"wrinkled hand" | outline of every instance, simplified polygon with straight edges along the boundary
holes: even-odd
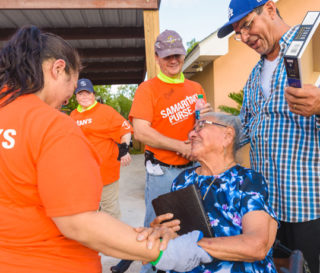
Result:
[[[314,85],[306,84],[302,88],[286,87],[285,90],[285,98],[289,106],[290,111],[296,114],[301,115],[307,117],[314,115],[320,115],[320,88],[315,87]]]
[[[183,235],[176,238],[170,241],[167,248],[163,253],[158,263],[155,264],[156,268],[164,271],[171,270],[182,272],[187,272],[200,265],[200,263],[209,263],[213,260],[211,256],[196,243],[203,237],[202,232],[196,230]]]
[[[121,166],[128,166],[131,162],[131,157],[129,153],[125,154],[127,155],[122,156],[120,160]]]
[[[139,239],[143,240],[147,240],[147,247],[151,249],[157,239],[162,238],[162,243],[161,241],[160,249],[162,250],[166,249],[168,243],[170,239],[172,239],[178,236],[175,232],[179,230],[180,230],[180,220],[174,220],[163,223],[162,222],[173,218],[173,214],[172,213],[169,213],[158,216],[150,223],[150,227],[153,229],[147,228],[138,228],[134,229],[139,233]],[[167,228],[172,230],[172,234],[167,232]],[[168,240],[162,236],[163,233],[167,236]]]
[[[213,112],[213,108],[212,108],[210,103],[207,103],[201,108],[200,113],[200,118],[205,114],[209,112]]]
[[[177,151],[176,153],[181,156],[189,160],[193,159],[192,158],[191,151],[191,142],[188,140],[184,141],[181,141],[179,146],[177,147]]]
[[[188,140],[184,141],[185,144],[190,145],[190,154],[186,155],[187,154],[183,155],[181,153],[177,152],[178,155],[182,156],[191,161],[195,161],[197,160],[196,157],[193,156],[191,146],[191,140]]]
[[[162,250],[166,249],[169,241],[174,238],[178,236],[177,235],[173,230],[174,229],[163,226],[158,226],[153,228],[141,227],[135,228],[135,230],[138,234],[137,237],[137,241],[146,241],[147,247],[148,249],[152,249],[155,244],[155,242],[161,238],[162,240],[160,244],[160,250]]]
[[[169,221],[168,220],[172,219],[175,216],[171,213],[166,213],[168,214],[163,214],[158,216],[150,223],[150,227],[158,227],[162,226],[165,227],[170,228],[175,232],[179,231],[180,229],[180,220],[177,219]],[[162,223],[164,222],[162,221],[167,221],[167,222]]]

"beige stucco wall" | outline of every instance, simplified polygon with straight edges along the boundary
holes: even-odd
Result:
[[[201,73],[196,73],[192,79],[193,80],[200,83],[204,89],[207,97],[207,101],[211,103],[212,106],[214,103],[214,80],[213,67],[214,63],[212,62],[211,62],[205,67]]]

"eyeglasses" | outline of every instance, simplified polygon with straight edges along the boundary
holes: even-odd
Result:
[[[235,33],[234,39],[237,41],[242,41],[242,35],[248,35],[248,34],[251,29],[253,20],[257,14],[256,12],[252,17],[250,21],[244,24],[240,29],[240,31]]]
[[[229,126],[223,124],[210,121],[206,120],[199,120],[201,121],[197,121],[197,122],[192,130],[193,131],[197,132],[197,133],[202,129],[204,128],[206,124],[219,126],[221,127],[225,127],[225,128]]]

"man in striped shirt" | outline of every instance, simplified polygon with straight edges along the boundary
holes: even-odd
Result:
[[[301,89],[287,87],[287,77],[283,57],[286,50],[292,41],[299,28],[298,26],[291,28],[283,21],[273,1],[261,0],[231,0],[229,7],[229,21],[218,32],[218,37],[222,38],[235,30],[235,39],[241,41],[261,55],[261,59],[253,69],[244,88],[244,99],[240,115],[244,129],[243,144],[250,142],[250,158],[252,168],[263,174],[268,182],[271,204],[281,222],[277,237],[283,244],[292,249],[301,249],[312,272],[319,273],[320,234],[320,89],[310,85],[306,85]]]

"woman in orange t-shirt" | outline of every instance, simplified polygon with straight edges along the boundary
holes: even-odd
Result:
[[[160,240],[151,240],[155,247],[151,250],[147,249],[145,242],[136,241],[138,233],[131,227],[103,212],[98,212],[102,184],[97,157],[81,131],[74,123],[72,119],[56,110],[71,97],[75,89],[81,64],[78,54],[69,44],[59,37],[48,33],[42,33],[37,27],[31,26],[19,30],[0,53],[0,216],[0,272],[28,273],[53,272],[101,272],[101,265],[98,251],[118,258],[149,261],[158,258]],[[165,229],[163,235],[165,246],[172,233]]]

